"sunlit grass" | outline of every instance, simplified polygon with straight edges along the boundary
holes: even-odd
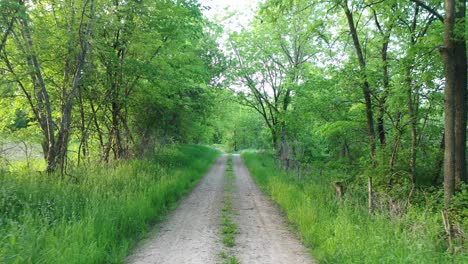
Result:
[[[349,197],[341,204],[336,201],[331,182],[327,180],[327,172],[323,172],[323,179],[318,179],[320,173],[309,175],[307,180],[300,181],[280,170],[272,157],[264,154],[248,153],[243,153],[242,157],[257,183],[285,212],[289,221],[296,229],[299,236],[306,245],[311,248],[311,254],[321,263],[468,263],[468,256],[461,254],[452,256],[446,252],[446,245],[442,238],[444,233],[440,217],[437,213],[425,212],[419,208],[411,208],[409,212],[401,217],[393,218],[385,214],[377,214],[371,217],[367,212],[365,204],[361,205],[357,198]]]
[[[98,166],[78,169],[72,172],[72,176],[61,182],[54,176],[26,173],[5,173],[0,176],[0,263],[121,263],[135,244],[148,230],[151,224],[161,218],[185,192],[191,189],[207,170],[218,154],[215,150],[199,146],[180,146],[165,148],[149,159],[128,161],[118,165],[107,167]]]

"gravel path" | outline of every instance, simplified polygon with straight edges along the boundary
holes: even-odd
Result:
[[[158,225],[150,238],[144,241],[139,249],[127,259],[127,263],[136,264],[163,264],[211,264],[220,263],[219,253],[224,249],[219,235],[220,231],[220,220],[223,204],[223,178],[227,157],[225,153],[216,162],[208,173],[187,197],[182,200],[176,210],[169,216],[168,220]],[[242,264],[310,264],[315,263],[308,254],[308,250],[303,246],[291,232],[278,210],[261,192],[254,182],[239,155],[233,155],[233,162],[235,181],[231,197],[233,208],[233,219],[239,227],[239,233],[236,237],[235,255]]]
[[[219,258],[218,255],[222,248],[219,236],[219,229],[220,219],[223,203],[223,177],[227,155],[223,154],[216,162],[208,173],[185,199],[182,200],[173,214],[169,216],[168,220],[160,225],[151,237],[144,242],[141,248],[128,258],[127,262],[134,264],[156,264],[181,264],[188,263],[192,264],[217,263]]]
[[[232,197],[233,209],[237,214],[235,220],[241,232],[236,236],[236,255],[242,264],[292,264],[315,263],[309,255],[307,250],[290,231],[287,224],[275,206],[266,198],[255,184],[239,155],[233,155],[234,172],[236,177],[234,192]]]

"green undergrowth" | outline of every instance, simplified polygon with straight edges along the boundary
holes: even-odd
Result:
[[[235,237],[238,232],[238,228],[236,224],[232,219],[233,214],[232,205],[232,199],[231,199],[233,188],[234,177],[232,161],[232,155],[229,155],[227,161],[226,166],[224,188],[224,205],[222,210],[221,223],[221,231],[222,241],[225,248],[220,254],[221,259],[223,264],[238,264],[239,262],[230,248],[235,247]]]
[[[203,146],[185,145],[168,147],[158,151],[150,158],[139,160],[133,160],[110,166],[97,166],[78,169],[70,173],[73,175],[61,181],[57,176],[26,173],[0,174],[0,263],[122,263],[137,241],[143,237],[154,222],[160,220],[174,205],[179,198],[196,184],[219,154],[218,151]]]
[[[282,209],[305,245],[311,248],[312,255],[321,263],[454,263],[468,263],[468,256],[464,254],[450,255],[446,250],[446,245],[443,238],[444,232],[440,215],[436,212],[429,212],[419,208],[410,208],[408,212],[398,217],[392,217],[388,214],[378,213],[370,217],[364,204],[358,198],[348,197],[342,202],[337,202],[331,180],[333,176],[331,171],[313,172],[304,179],[300,179],[279,169],[275,161],[271,155],[252,153],[243,153],[242,157],[257,183]]]

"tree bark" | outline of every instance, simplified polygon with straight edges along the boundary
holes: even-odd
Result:
[[[444,183],[445,203],[448,205],[455,192],[456,180],[462,180],[466,182],[466,112],[467,66],[465,35],[465,16],[466,4],[465,0],[445,0],[445,7],[446,14],[444,22],[444,46],[440,49],[445,68],[445,98],[444,102],[445,120],[445,142],[444,165]]]
[[[444,164],[444,157],[445,137],[445,133],[443,133],[441,141],[439,146],[439,150],[436,156],[436,159],[434,167],[434,173],[432,178],[432,182],[434,186],[439,184],[439,178],[441,174],[441,170]]]
[[[467,167],[466,160],[466,145],[467,123],[467,64],[466,41],[465,37],[466,33],[465,23],[466,17],[466,0],[462,0],[458,1],[459,5],[456,14],[458,20],[456,23],[457,30],[463,33],[459,36],[457,35],[455,38],[457,42],[454,51],[454,56],[456,60],[457,69],[454,75],[456,84],[455,85],[456,89],[455,102],[455,132],[456,130],[455,147],[456,160],[455,169],[455,175],[456,183],[462,183],[460,182],[468,183]]]

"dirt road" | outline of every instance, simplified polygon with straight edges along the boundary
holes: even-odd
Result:
[[[237,212],[236,221],[240,231],[236,238],[236,247],[235,251],[240,263],[251,264],[291,264],[314,263],[305,248],[290,231],[286,223],[276,207],[264,196],[254,182],[239,155],[234,155],[233,160],[234,170],[236,181],[234,195],[232,196],[233,210]]]
[[[169,216],[168,220],[160,225],[157,231],[148,239],[143,244],[134,254],[128,258],[128,263],[137,264],[161,263],[168,264],[186,264],[218,263],[218,255],[222,247],[219,238],[219,229],[220,219],[223,203],[223,177],[227,155],[223,154],[216,162],[208,173],[187,197],[181,201],[178,207],[173,214]]]
[[[208,173],[188,196],[180,202],[179,206],[166,222],[162,223],[152,236],[143,243],[142,247],[127,259],[127,263],[189,264],[213,264],[221,262],[219,255],[223,248],[220,236],[220,220],[223,204],[223,178],[227,155],[222,155]],[[236,237],[235,255],[241,264],[292,264],[313,263],[307,251],[289,230],[287,225],[277,209],[261,192],[253,181],[247,169],[238,155],[233,155],[233,162],[235,181],[231,196],[234,214],[233,219],[239,227],[239,233]]]

